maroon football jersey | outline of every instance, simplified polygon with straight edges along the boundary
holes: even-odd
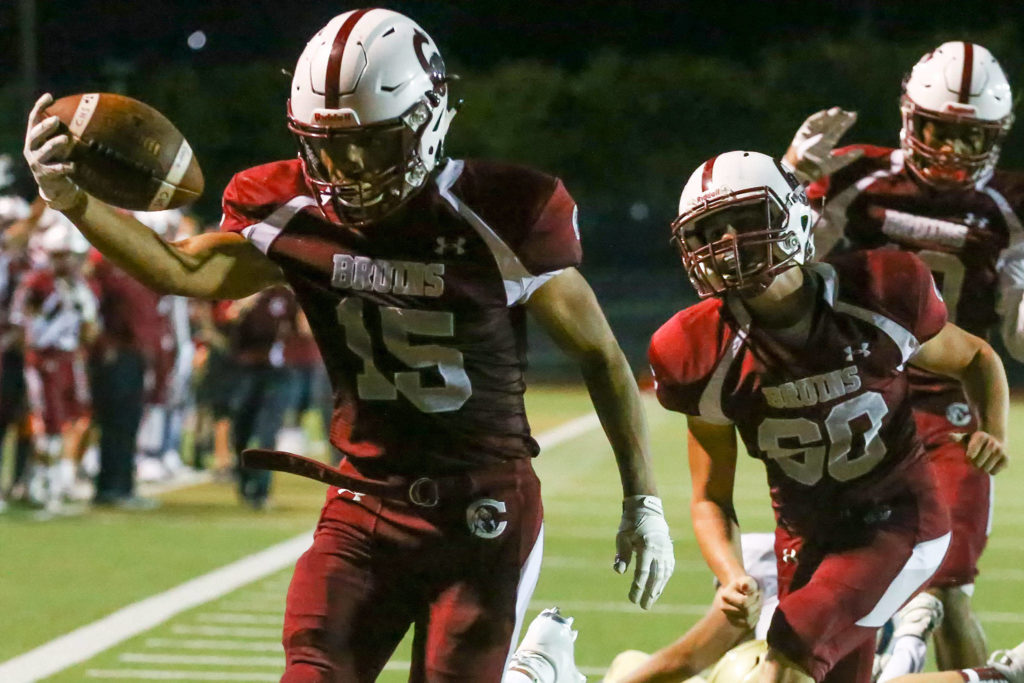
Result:
[[[985,339],[998,326],[997,301],[997,262],[1003,248],[1024,238],[1019,210],[1024,206],[1024,174],[997,171],[991,180],[981,188],[962,191],[937,190],[917,180],[905,164],[902,150],[858,145],[865,153],[861,159],[807,188],[810,198],[824,198],[822,220],[814,227],[820,255],[838,241],[841,248],[864,249],[895,247],[915,252],[930,268],[948,308],[950,320],[970,332]],[[927,410],[944,412],[949,404],[967,402],[958,383],[952,379],[914,370],[911,375],[914,406]]]
[[[9,343],[9,337],[5,334],[9,327],[9,319],[13,296],[21,280],[33,267],[32,261],[27,251],[0,247],[0,346]]]
[[[559,180],[523,167],[488,162],[451,160],[401,210],[384,221],[358,229],[340,226],[325,219],[305,182],[298,159],[267,164],[235,175],[224,194],[222,229],[239,232],[280,265],[310,323],[331,378],[336,398],[330,440],[365,473],[418,473],[460,469],[471,465],[536,455],[538,447],[530,435],[523,404],[526,339],[524,302],[538,287],[565,268],[577,265],[581,259],[575,204]]]
[[[82,325],[95,323],[97,319],[97,303],[95,293],[82,276],[58,277],[49,266],[40,266],[24,274],[12,298],[10,322],[25,328],[26,347],[41,350],[77,351],[80,347]]]
[[[783,343],[753,323],[738,297],[710,298],[677,314],[656,332],[648,352],[663,407],[720,424],[734,423],[749,453],[766,464],[773,506],[784,523],[803,532],[837,520],[833,513],[896,495],[908,485],[903,474],[922,457],[907,396],[906,363],[924,341],[936,334],[946,322],[946,311],[925,265],[913,255],[897,251],[877,251],[846,254],[831,262],[806,265],[807,276],[818,278],[818,298],[807,340],[796,345]]]
[[[162,352],[164,338],[173,337],[169,320],[160,310],[159,304],[162,296],[147,287],[101,255],[98,251],[92,250],[88,256],[92,266],[91,280],[99,298],[99,313],[102,326],[102,332],[96,346],[97,353],[109,348],[129,348],[140,352],[150,359],[158,357]]]

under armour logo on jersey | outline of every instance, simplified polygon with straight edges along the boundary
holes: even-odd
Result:
[[[967,213],[963,221],[965,225],[972,227],[976,227],[980,229],[986,229],[989,223],[989,218],[982,216],[978,216],[972,212]]]
[[[466,237],[459,237],[452,241],[448,241],[447,238],[440,236],[436,238],[437,245],[433,252],[439,255],[444,255],[450,251],[459,256],[463,255],[465,252]]]
[[[854,349],[850,346],[846,346],[844,349],[845,355],[845,360],[848,362],[852,362],[855,356],[860,356],[865,358],[870,356],[869,346],[869,342],[861,342],[859,349]]]
[[[791,564],[796,562],[796,557],[797,553],[795,549],[787,548],[782,550],[782,561],[787,564]]]

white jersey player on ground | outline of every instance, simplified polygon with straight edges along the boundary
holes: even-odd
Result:
[[[754,683],[767,650],[764,638],[778,602],[777,575],[773,533],[746,533],[741,536],[744,567],[760,588],[761,603],[752,607],[748,627],[735,626],[725,620],[717,603],[721,596],[717,594],[707,613],[676,641],[652,654],[628,649],[615,657],[604,677],[604,683]],[[556,608],[541,613],[531,625],[510,666],[504,682],[557,683],[576,683],[583,680],[575,665],[573,652],[576,633],[572,629],[572,619],[564,617]],[[895,683],[949,683],[980,682],[1024,683],[1024,648],[1023,644],[1014,649],[993,653],[987,666],[959,671],[919,673],[924,662],[913,662],[904,656],[901,670],[889,679]],[[895,619],[895,634],[924,641],[936,624],[926,617],[935,598],[922,592]],[[533,678],[511,678],[520,662],[529,662],[532,671],[544,671],[546,675]],[[876,677],[885,661],[883,656],[876,664]],[[893,651],[889,656],[895,659],[900,655]]]

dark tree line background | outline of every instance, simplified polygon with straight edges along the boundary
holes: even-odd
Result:
[[[658,34],[640,50],[632,44],[644,40],[643,31],[627,31],[622,42],[591,40],[578,24],[543,26],[528,41],[523,17],[506,7],[509,29],[503,32],[499,11],[494,42],[459,43],[459,30],[441,20],[465,18],[465,4],[403,3],[439,42],[450,71],[462,76],[452,92],[465,101],[447,139],[451,156],[482,156],[532,164],[562,177],[579,204],[587,275],[592,279],[634,365],[642,367],[647,335],[673,311],[694,298],[667,240],[680,188],[692,169],[712,155],[739,147],[780,155],[805,116],[834,104],[860,112],[847,140],[895,146],[900,123],[898,104],[901,80],[919,57],[945,40],[969,39],[987,46],[1003,64],[1012,84],[1024,89],[1024,55],[1019,24],[1023,10],[1011,4],[1003,15],[953,17],[900,32],[916,9],[935,9],[948,3],[895,3],[890,16],[863,0],[844,25],[811,31],[795,22],[781,32],[766,24],[761,32],[703,36],[720,48],[703,50],[700,43]],[[241,60],[182,54],[167,59],[147,53],[135,61],[123,59],[115,48],[83,70],[51,73],[40,86],[60,94],[111,89],[144,100],[164,112],[187,136],[206,173],[207,193],[193,208],[205,222],[218,220],[220,191],[234,172],[257,163],[294,155],[293,143],[283,124],[290,69],[310,30],[292,25],[290,31],[303,35],[285,44]],[[25,115],[15,80],[0,85],[0,151],[19,155]],[[1003,166],[1024,168],[1024,130],[1014,130],[1003,152]],[[653,2],[650,11],[666,15],[686,3]],[[544,46],[560,37],[564,44],[577,46],[556,55]],[[341,7],[306,19],[314,29]],[[756,9],[788,3],[744,3]],[[629,12],[622,13],[621,23],[628,28]],[[836,17],[837,4],[824,3]]]

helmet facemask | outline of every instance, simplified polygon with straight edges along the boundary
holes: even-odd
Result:
[[[1013,114],[994,121],[982,120],[968,114],[941,113],[919,107],[905,94],[901,101],[902,128],[900,137],[907,164],[921,180],[940,189],[970,189],[986,181],[994,171],[1001,149],[1001,145],[1013,122]]]
[[[401,206],[421,188],[428,175],[427,166],[420,155],[421,138],[431,122],[431,109],[426,100],[429,94],[414,104],[398,119],[364,126],[348,127],[319,126],[303,123],[289,115],[289,130],[295,135],[307,179],[321,208],[344,225],[360,226],[380,220]]]
[[[762,186],[721,195],[700,203],[680,215],[672,224],[672,241],[679,250],[689,278],[701,297],[718,295],[730,290],[750,295],[762,292],[778,274],[808,259],[809,241],[806,245],[789,225],[791,196],[785,203],[771,187]]]

